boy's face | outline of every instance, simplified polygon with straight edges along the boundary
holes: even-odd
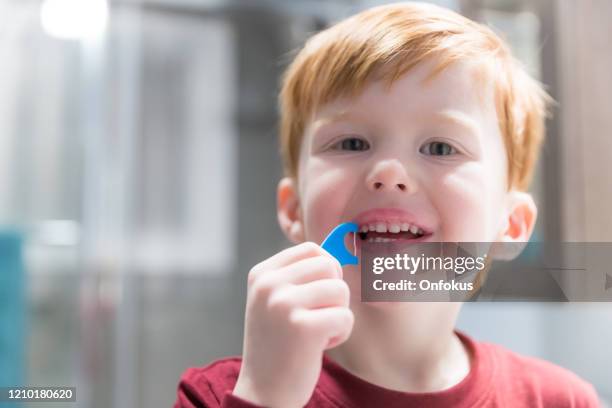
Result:
[[[527,241],[531,233],[535,218],[535,206],[529,195],[507,190],[507,157],[496,114],[493,87],[490,82],[476,80],[475,70],[462,62],[451,65],[427,83],[423,82],[433,66],[430,61],[414,68],[398,80],[387,90],[381,81],[370,83],[358,97],[340,99],[319,109],[307,126],[301,148],[298,185],[286,178],[279,184],[279,220],[288,237],[295,242],[307,240],[320,243],[333,228],[341,222],[354,221],[364,228],[388,232],[369,236],[385,239],[399,238],[438,242],[487,242],[503,240]],[[407,227],[419,227],[416,233],[388,234]]]

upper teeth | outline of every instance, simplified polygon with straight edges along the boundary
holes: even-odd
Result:
[[[378,221],[380,222],[372,222],[361,226],[360,231],[366,233],[370,231],[381,233],[387,233],[385,232],[394,233],[405,232],[409,231],[415,235],[423,235],[423,230],[416,225],[412,225],[408,223],[386,222]]]

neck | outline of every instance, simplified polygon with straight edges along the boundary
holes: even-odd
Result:
[[[469,373],[470,365],[468,352],[454,332],[454,326],[460,305],[456,303],[413,303],[379,304],[358,303],[350,305],[356,317],[351,337],[344,343],[333,349],[326,351],[327,355],[350,372],[374,384],[387,388],[408,392],[434,392],[449,388],[458,383]]]

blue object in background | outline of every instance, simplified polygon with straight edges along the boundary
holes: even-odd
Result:
[[[25,322],[26,310],[25,287],[25,272],[22,254],[22,236],[17,230],[4,230],[0,229],[0,386],[23,386],[25,366]],[[1,407],[17,407],[14,405],[0,402]]]

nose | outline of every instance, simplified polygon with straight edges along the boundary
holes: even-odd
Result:
[[[409,177],[404,166],[397,160],[394,159],[381,161],[376,164],[366,178],[366,183],[369,190],[383,192],[398,192],[411,193],[416,190],[416,185],[414,180]]]

